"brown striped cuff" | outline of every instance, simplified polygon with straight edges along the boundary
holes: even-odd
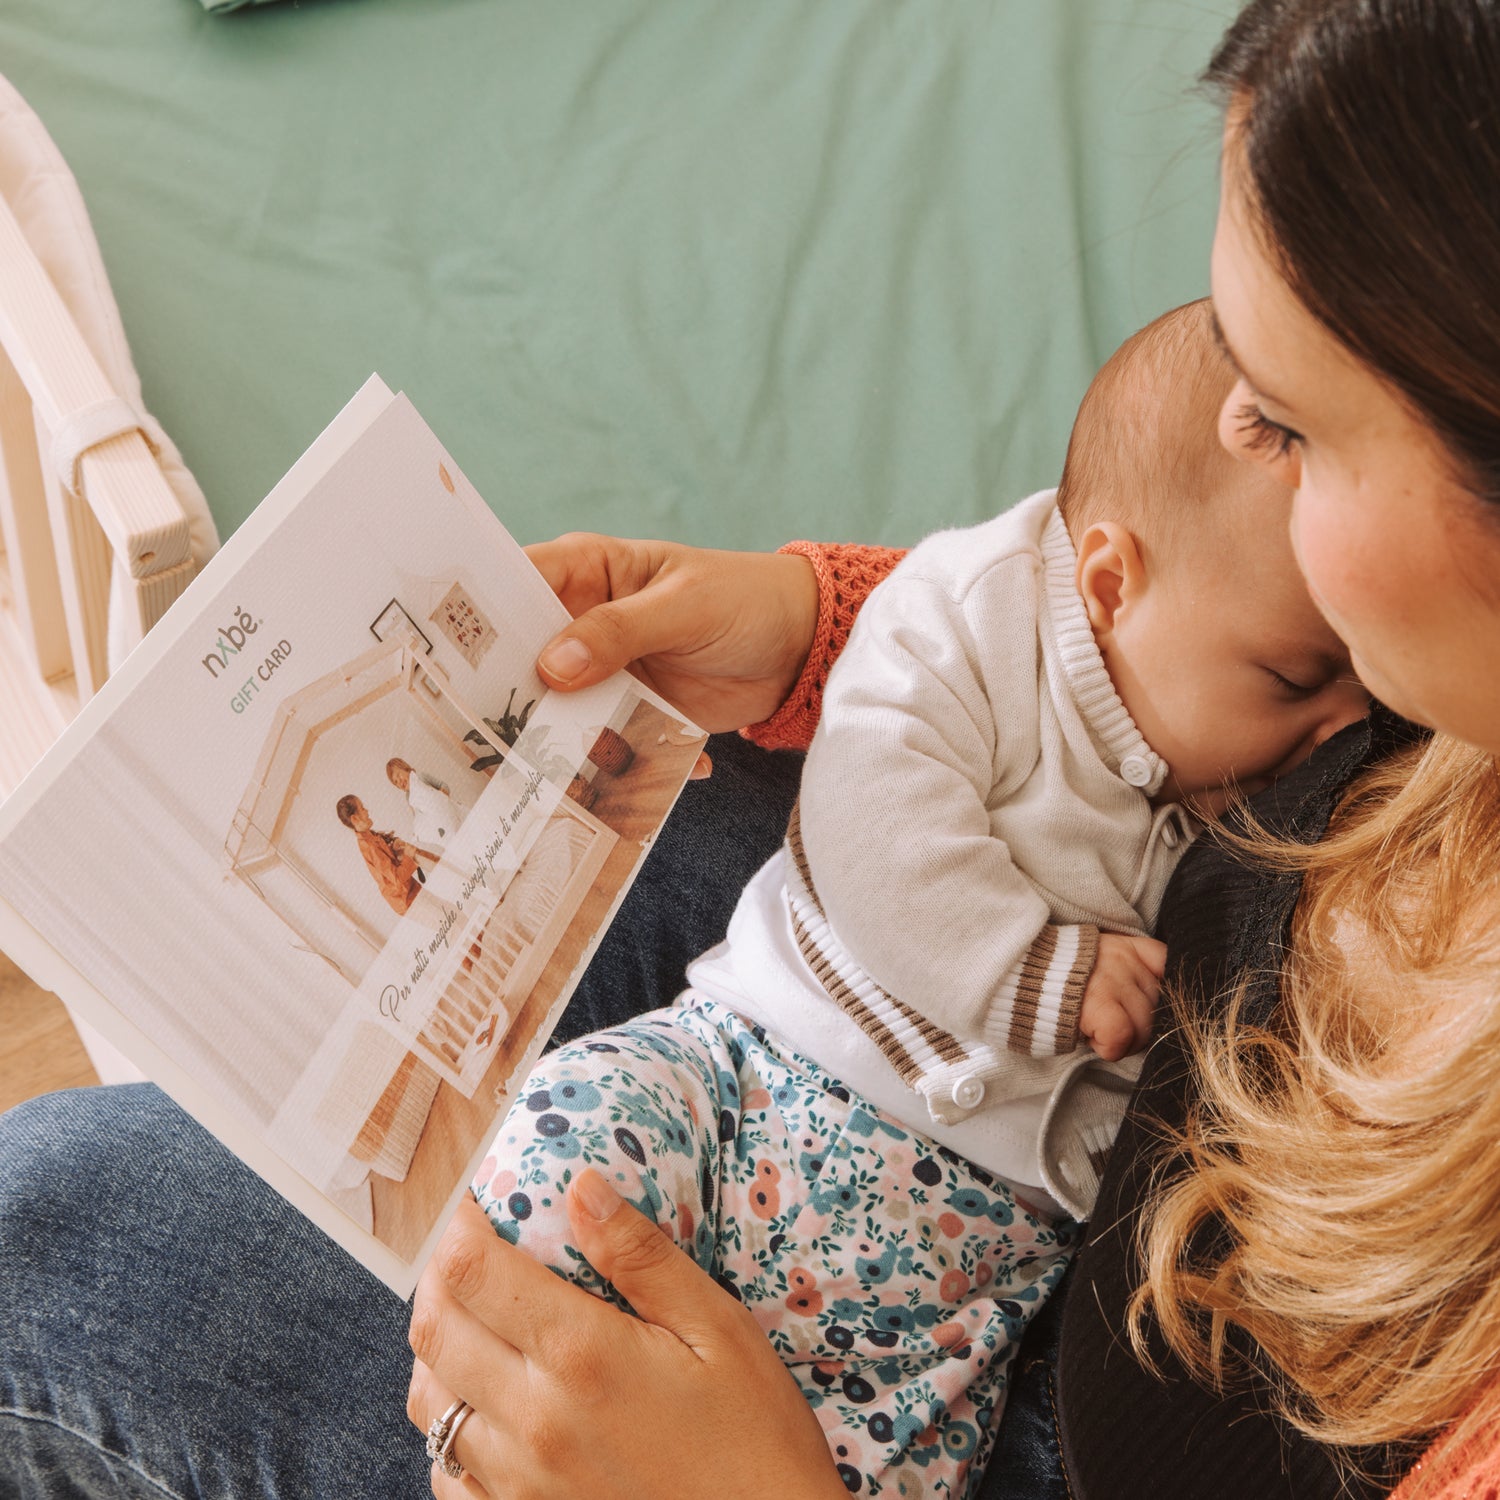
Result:
[[[1097,957],[1099,930],[1088,924],[1050,925],[1044,926],[1003,985],[988,1029],[993,1042],[1021,1055],[1039,1056],[1061,1055],[1075,1050],[1079,1043],[1079,1017],[1083,993]]]

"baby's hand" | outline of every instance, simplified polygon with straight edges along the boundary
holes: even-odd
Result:
[[[1144,1048],[1151,1032],[1153,1013],[1164,969],[1166,946],[1155,939],[1105,933],[1100,935],[1095,966],[1087,982],[1080,1007],[1080,1032],[1101,1059],[1113,1061]]]

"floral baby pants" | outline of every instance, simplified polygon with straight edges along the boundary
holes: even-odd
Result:
[[[824,1071],[729,1010],[688,992],[677,1005],[575,1043],[543,1059],[518,1096],[472,1187],[497,1230],[567,1278],[611,1300],[620,1300],[568,1242],[563,1190],[579,1169],[592,1165],[752,1311],[817,1415],[846,1488],[859,1495],[966,1496],[978,1487],[1004,1398],[1006,1373],[1024,1328],[1060,1278],[1080,1232],[1071,1220],[1050,1223],[979,1167],[883,1116]]]

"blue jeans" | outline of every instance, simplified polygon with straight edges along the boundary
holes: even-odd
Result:
[[[410,1310],[153,1087],[143,1086],[48,1095],[0,1116],[0,1496],[42,1500],[176,1500],[188,1497],[282,1500],[403,1500],[429,1494],[428,1462],[403,1410],[411,1361],[405,1334]],[[780,841],[801,768],[798,757],[772,756],[727,736],[713,743],[714,778],[690,786],[567,1012],[560,1041],[670,1001],[688,959],[721,937],[741,886]],[[1027,1333],[983,1500],[1063,1500],[1050,1393],[1056,1297]]]

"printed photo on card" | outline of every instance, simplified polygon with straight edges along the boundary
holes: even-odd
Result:
[[[0,812],[0,945],[77,1008],[224,1141],[402,1295],[406,1294],[695,762],[705,735],[628,675],[572,695],[549,690],[534,672],[535,656],[568,615],[408,402],[373,381],[210,565]]]

